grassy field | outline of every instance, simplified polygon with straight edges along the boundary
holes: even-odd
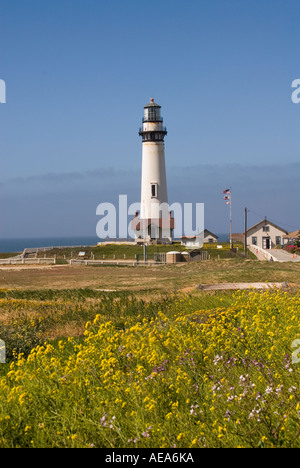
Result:
[[[0,366],[0,447],[115,447],[299,447],[300,373],[298,361],[292,362],[293,344],[299,336],[300,296],[294,292],[260,292],[210,294],[199,293],[192,296],[177,295],[158,301],[142,301],[127,293],[101,293],[90,290],[33,291],[2,291],[0,305],[2,313],[1,332],[7,343],[10,364]]]
[[[300,284],[300,265],[290,263],[260,262],[256,260],[245,260],[241,258],[226,259],[206,261],[196,263],[159,266],[102,266],[94,267],[61,265],[53,266],[18,266],[0,267],[0,288],[13,289],[74,289],[83,288],[125,290],[138,292],[143,290],[148,291],[166,293],[194,287],[198,284],[208,284],[238,282],[259,282],[263,281],[276,282],[286,282]]]
[[[43,267],[0,267],[0,338],[5,341],[7,364],[0,365],[0,447],[239,447],[298,447],[300,430],[299,380],[300,372],[298,361],[292,362],[293,344],[300,336],[299,264],[263,262],[237,257],[196,263],[165,266],[113,267],[59,266]],[[196,284],[243,282],[286,282],[294,285],[282,291],[256,292],[205,292],[195,289]]]
[[[124,244],[120,245],[112,243],[98,246],[63,248],[54,248],[45,252],[42,251],[38,252],[38,258],[42,258],[46,255],[48,257],[56,256],[56,258],[61,260],[66,259],[66,260],[79,258],[80,251],[85,253],[84,257],[80,257],[85,259],[106,260],[125,260],[123,259],[134,260],[138,257],[140,261],[143,261],[144,250],[143,246],[131,245]],[[211,258],[235,258],[241,256],[243,253],[243,245],[239,243],[235,243],[233,246],[237,251],[237,253],[230,252],[230,247],[229,243],[222,243],[222,249],[217,249],[217,244],[205,244],[201,250],[207,252]],[[173,250],[183,252],[187,250],[185,246],[182,246],[180,242],[175,242],[172,246],[168,245],[151,245],[147,246],[147,258],[152,261],[155,253],[166,253]],[[249,253],[250,257],[254,258],[250,252]]]

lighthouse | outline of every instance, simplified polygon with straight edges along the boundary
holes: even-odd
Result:
[[[172,243],[172,232],[174,228],[174,220],[169,212],[167,186],[165,159],[165,149],[164,140],[167,133],[166,127],[163,126],[163,120],[161,116],[161,106],[154,102],[153,97],[150,102],[144,108],[143,126],[139,129],[139,134],[142,138],[142,166],[141,189],[141,208],[140,212],[133,221],[133,227],[135,231],[136,241],[142,243]]]

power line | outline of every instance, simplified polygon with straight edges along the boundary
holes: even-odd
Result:
[[[279,225],[287,226],[298,230],[299,226],[290,225],[286,223],[279,221],[273,220],[272,218],[268,218],[268,220]],[[251,213],[252,213],[260,217],[265,218],[265,216],[252,210],[248,209],[248,212]]]

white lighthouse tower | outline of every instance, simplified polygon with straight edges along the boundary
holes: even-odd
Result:
[[[174,228],[174,222],[169,211],[168,202],[167,185],[165,161],[165,152],[164,139],[167,134],[167,130],[163,125],[163,120],[161,116],[161,107],[152,100],[144,108],[143,128],[140,128],[139,135],[142,136],[143,143],[142,160],[141,203],[141,207],[140,216],[136,215],[133,225],[136,235],[137,242],[148,243],[172,243],[172,232]]]

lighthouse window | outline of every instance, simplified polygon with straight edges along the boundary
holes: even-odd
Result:
[[[148,111],[148,115],[146,116],[148,121],[159,121],[160,119],[160,109],[158,108],[148,108],[147,111]]]
[[[157,198],[157,184],[151,184],[151,195],[153,198]]]

